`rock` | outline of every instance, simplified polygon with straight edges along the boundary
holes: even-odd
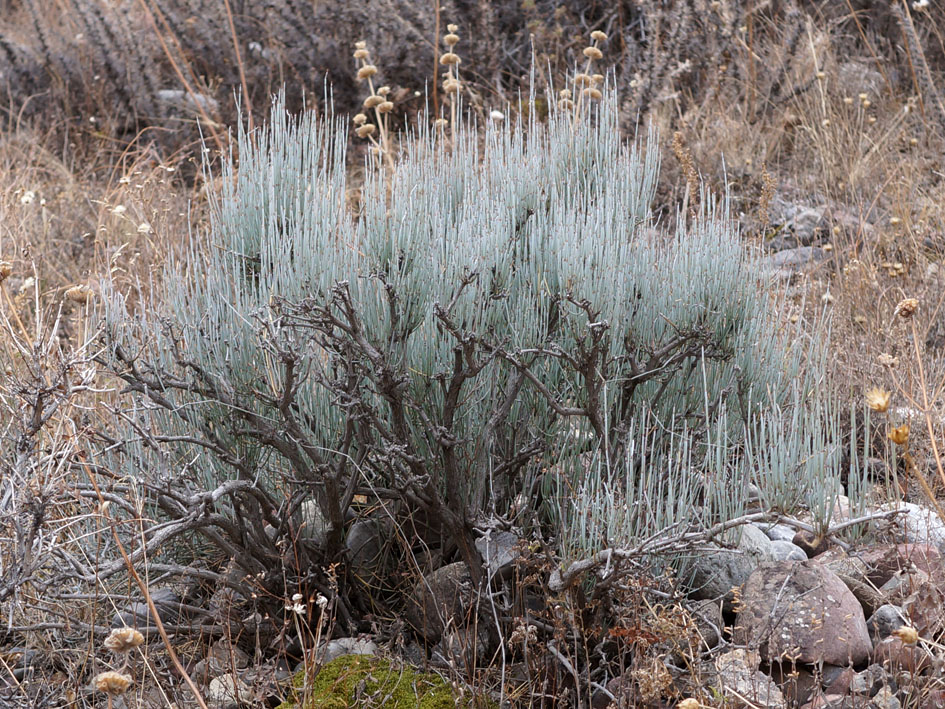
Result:
[[[177,592],[169,588],[159,588],[148,591],[163,624],[177,624],[180,620],[180,609],[181,599]],[[122,627],[126,626],[140,629],[156,626],[147,602],[143,601],[130,603],[124,610],[117,613],[112,623],[112,627]]]
[[[852,678],[849,687],[849,693],[863,697],[869,697],[876,693],[880,687],[885,685],[888,681],[888,675],[885,669],[880,665],[876,664],[872,664],[863,671],[855,673]]]
[[[311,498],[303,501],[298,509],[297,520],[300,530],[300,537],[309,541],[318,546],[324,546],[331,528],[330,522],[325,517],[315,499]]]
[[[762,657],[770,662],[784,659],[807,664],[824,662],[836,665],[857,664],[867,659],[872,648],[862,608],[854,596],[837,575],[821,564],[810,560],[802,562],[764,562],[750,576],[741,592],[741,605],[736,619],[735,642],[760,649]]]
[[[769,525],[758,525],[772,541],[783,541],[792,542],[796,532],[794,528],[788,525],[782,524],[773,524]]]
[[[871,583],[868,576],[869,568],[861,558],[849,555],[841,549],[831,549],[817,557],[817,561],[835,573],[851,591],[863,607],[865,615],[870,615],[879,607],[885,603],[884,597]]]
[[[464,626],[467,622],[467,617],[475,599],[472,578],[464,562],[456,562],[440,568],[429,574],[419,581],[408,599],[405,616],[414,629],[430,643],[436,643],[442,636],[445,628]]]
[[[906,645],[898,637],[889,637],[880,641],[875,647],[872,654],[872,662],[881,665],[886,672],[893,674],[903,671],[907,671],[914,675],[931,666],[932,658],[928,651],[918,645]]]
[[[916,569],[896,572],[879,590],[888,604],[899,605],[912,593],[920,587],[929,583],[929,576],[924,572]]]
[[[703,650],[710,650],[716,647],[721,639],[720,633],[724,625],[721,602],[708,599],[693,601],[689,610],[694,619],[697,631],[701,639]]]
[[[772,559],[776,561],[806,561],[808,558],[805,551],[790,541],[779,540],[775,540],[771,542]]]
[[[475,541],[475,545],[488,571],[492,575],[509,566],[520,557],[519,547],[521,542],[520,538],[511,532],[490,530],[486,534]]]
[[[218,706],[225,706],[249,704],[252,694],[251,690],[238,676],[231,673],[227,673],[210,681],[208,686],[206,698]]]
[[[867,626],[874,644],[890,636],[893,631],[906,625],[903,614],[902,609],[897,606],[889,604],[885,604],[876,609],[867,622]]]
[[[941,589],[931,582],[927,582],[918,586],[902,603],[903,613],[910,623],[922,637],[929,638],[937,636],[945,627],[945,598]]]
[[[319,663],[326,664],[339,657],[346,655],[376,655],[378,647],[374,642],[369,640],[360,638],[347,637],[331,640],[322,645],[318,653]]]
[[[925,572],[938,588],[945,587],[945,563],[940,552],[935,546],[928,544],[907,544],[888,545],[872,548],[858,555],[869,565],[869,580],[878,587],[888,582],[897,572],[915,569]]]
[[[390,521],[372,518],[358,520],[352,524],[346,536],[345,542],[352,574],[362,583],[371,588],[383,587],[385,579],[389,577],[394,568],[390,545],[394,526]]]
[[[807,703],[802,705],[801,709],[854,709],[853,703],[851,699],[842,695],[820,693],[816,695]]]
[[[880,510],[891,510],[896,509],[905,510],[905,514],[900,515],[893,520],[894,526],[898,527],[907,542],[918,544],[931,544],[939,551],[940,555],[945,555],[945,523],[937,516],[936,512],[913,503],[901,502],[882,506]]]
[[[884,685],[872,698],[870,705],[876,709],[901,709],[902,705],[896,694],[888,685]]]
[[[691,595],[698,600],[715,599],[724,598],[724,609],[729,612],[734,597],[731,589],[742,585],[760,562],[771,559],[771,541],[760,528],[746,524],[741,530],[741,535],[735,550],[724,549],[700,555],[693,563],[691,586],[693,590]]]
[[[804,666],[798,666],[791,663],[773,663],[768,668],[768,673],[777,684],[789,706],[799,706],[809,701],[814,694],[820,690],[821,681],[812,671]]]
[[[762,259],[761,264],[764,270],[772,273],[797,272],[816,265],[828,259],[828,253],[819,247],[811,246],[800,246],[795,248],[786,249],[772,254]]]
[[[736,649],[723,654],[715,660],[716,676],[714,680],[714,688],[727,699],[726,706],[739,707],[762,706],[772,708],[786,708],[787,704],[776,684],[771,678],[758,670],[759,657],[757,653],[741,649]]]

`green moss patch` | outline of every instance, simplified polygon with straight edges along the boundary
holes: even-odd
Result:
[[[280,705],[279,709],[352,709],[356,707],[388,707],[392,709],[453,709],[457,704],[450,685],[441,677],[433,673],[422,673],[409,666],[371,655],[346,655],[337,658],[324,666],[315,678],[313,685],[308,692],[304,691],[304,671],[294,677],[295,698]]]

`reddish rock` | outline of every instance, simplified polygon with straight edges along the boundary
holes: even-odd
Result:
[[[893,546],[887,545],[871,548],[857,555],[867,563],[870,569],[869,575],[870,581],[878,587],[882,586],[898,572],[914,568],[926,573],[938,587],[945,587],[945,563],[939,550],[934,545],[905,543]]]
[[[906,671],[914,675],[929,667],[932,661],[931,655],[924,649],[917,645],[907,645],[895,637],[889,637],[876,644],[872,656],[872,662],[882,665],[888,673],[893,674],[902,671]]]
[[[770,662],[787,660],[806,664],[827,663],[835,665],[859,664],[867,659],[872,647],[862,607],[853,594],[836,574],[815,561],[800,562],[767,562],[759,565],[746,582],[741,595],[741,605],[735,624],[735,643],[759,648],[763,658]]]

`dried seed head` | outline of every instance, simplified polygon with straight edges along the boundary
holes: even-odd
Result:
[[[562,99],[570,99],[572,95],[570,90],[568,89],[562,89],[559,93],[559,98]]]
[[[905,644],[910,645],[916,644],[918,640],[918,634],[915,628],[907,626],[903,626],[895,630],[892,634]]]
[[[384,97],[376,94],[367,97],[363,103],[363,108],[367,110],[371,109],[379,105],[385,101]]]
[[[459,56],[453,52],[449,52],[444,54],[440,57],[440,62],[441,64],[450,66],[454,65],[458,65],[461,61]]]
[[[573,109],[574,103],[569,99],[561,99],[558,103],[558,108],[564,111],[569,111]]]
[[[387,96],[390,92],[391,91],[390,87],[385,85],[377,89],[377,94],[383,96]]]
[[[359,126],[364,124],[367,120],[367,116],[362,113],[357,113],[353,118],[354,123]]]
[[[601,50],[596,47],[592,46],[587,46],[583,51],[584,56],[592,60],[598,60],[602,59],[603,55]]]
[[[444,36],[443,40],[446,45],[451,48],[457,44],[459,40],[459,36],[453,33],[451,33]]]
[[[908,298],[901,301],[896,308],[896,314],[903,318],[910,318],[915,312],[919,304],[918,300],[914,298]]]
[[[118,654],[124,654],[135,648],[139,647],[144,641],[144,637],[140,632],[133,628],[127,627],[113,629],[103,644],[108,649]]]
[[[367,137],[371,135],[375,132],[376,128],[374,124],[366,123],[359,126],[355,131],[358,137],[363,138]]]
[[[0,261],[0,282],[2,282],[11,275],[13,268],[11,263],[6,261]]]
[[[444,81],[443,86],[445,92],[451,93],[455,93],[460,90],[461,86],[459,81],[451,78]]]
[[[601,100],[603,94],[597,89],[592,87],[590,88],[584,88],[583,94],[588,97],[595,100]]]
[[[354,58],[359,60],[364,59],[366,60],[370,55],[369,51],[365,49],[356,49],[353,55]]]
[[[448,119],[443,118],[439,118],[434,121],[434,126],[441,128],[445,128],[449,123]]]
[[[591,37],[594,41],[598,41],[602,42],[607,40],[607,35],[603,32],[599,30],[591,31]]]
[[[593,74],[591,78],[596,86],[602,84],[605,78],[604,75],[597,73],[599,74]]]
[[[868,407],[875,412],[883,413],[889,408],[890,398],[890,393],[879,388],[874,387],[866,392],[866,399]]]
[[[394,109],[394,104],[390,101],[385,101],[377,106],[377,111],[380,113],[389,113]]]
[[[590,85],[593,81],[590,75],[583,73],[579,73],[574,76],[574,81],[577,85],[584,86]]]
[[[891,367],[898,365],[899,361],[898,358],[886,353],[881,353],[878,358],[879,363],[884,366]]]
[[[371,64],[366,64],[359,69],[357,73],[357,79],[362,80],[369,78],[373,76],[378,72],[377,67]]]
[[[693,698],[687,698],[677,703],[677,709],[700,709],[701,705],[697,699]]]
[[[112,671],[109,671],[98,674],[94,681],[95,690],[111,695],[118,695],[122,694],[128,690],[132,683],[132,678],[128,675]]]
[[[458,30],[458,25],[454,24],[448,24],[447,27],[448,32],[453,33],[457,32]]]
[[[355,44],[355,48],[358,49],[365,49],[366,47],[366,42],[364,41],[357,41]]]
[[[65,291],[65,297],[68,299],[78,303],[87,303],[91,298],[93,294],[91,288],[86,285],[77,285],[70,288]]]
[[[898,427],[892,428],[888,433],[888,437],[890,440],[898,445],[905,445],[909,439],[910,427],[908,424],[904,424]]]

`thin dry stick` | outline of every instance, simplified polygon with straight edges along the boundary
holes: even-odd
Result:
[[[254,127],[252,105],[245,74],[243,61],[242,61],[238,38],[236,32],[230,0],[224,0],[225,7],[237,64],[244,99],[248,114],[248,126],[251,133]]]
[[[928,396],[928,389],[923,365],[919,350],[916,326],[914,318],[911,318],[911,328],[913,336],[913,346],[916,354],[919,373],[919,378],[923,404],[922,408],[930,438],[933,455],[936,461],[938,473],[943,485],[945,485],[945,472],[937,445],[931,415],[931,408]],[[942,520],[945,521],[945,514],[932,493],[930,489],[926,493],[930,498]]]
[[[209,709],[201,695],[199,690],[180,661],[171,643],[157,609],[146,585],[137,572],[120,539],[115,522],[106,512],[105,499],[101,492],[96,480],[85,459],[84,455],[80,451],[79,459],[87,476],[97,495],[102,509],[102,513],[108,521],[116,544],[129,572],[135,581],[144,597],[169,656],[174,665],[192,693],[201,709]]]
[[[434,0],[435,22],[435,29],[433,46],[434,50],[433,60],[434,64],[433,73],[432,99],[433,105],[433,117],[439,117],[438,89],[439,53],[440,31],[441,16],[440,11],[440,0]]]

